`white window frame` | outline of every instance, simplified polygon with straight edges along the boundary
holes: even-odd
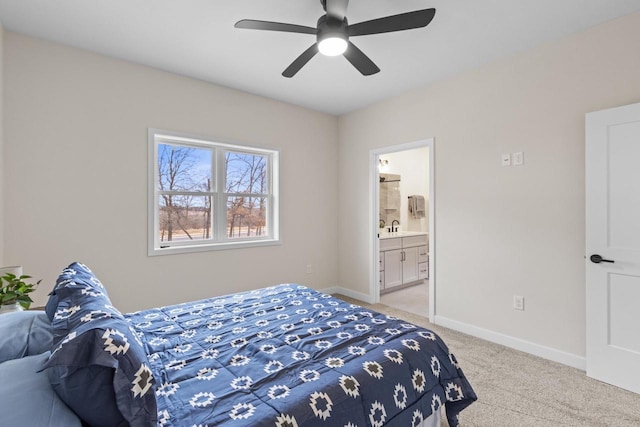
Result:
[[[204,137],[151,128],[148,131],[148,255],[152,256],[183,253],[275,245],[280,244],[279,229],[279,150],[270,148],[251,146],[219,141]],[[158,199],[162,192],[159,188],[158,157],[158,144],[167,144],[198,148],[212,149],[212,191],[184,192],[171,192],[177,195],[211,195],[213,216],[212,225],[212,239],[174,242],[160,241],[159,232],[159,216]],[[226,175],[224,154],[229,151],[259,155],[267,157],[267,194],[225,193],[224,185]],[[227,217],[226,213],[227,197],[236,195],[268,198],[266,218],[268,235],[264,236],[239,237],[229,238],[227,234]]]

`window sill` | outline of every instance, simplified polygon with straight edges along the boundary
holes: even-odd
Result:
[[[219,243],[215,243],[196,245],[178,246],[163,248],[149,248],[148,252],[148,256],[157,256],[177,254],[223,250],[241,249],[255,247],[280,245],[281,243],[280,239],[264,239],[266,240],[243,241]]]

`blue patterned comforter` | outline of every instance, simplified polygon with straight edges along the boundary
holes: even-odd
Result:
[[[381,426],[414,426],[444,405],[450,425],[458,425],[457,414],[476,399],[476,395],[444,342],[434,333],[399,319],[359,307],[299,285],[282,285],[263,289],[139,312],[126,315],[143,342],[155,380],[159,426],[253,426],[285,427],[346,426],[350,427]]]

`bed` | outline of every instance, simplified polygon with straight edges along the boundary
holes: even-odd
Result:
[[[23,354],[22,358],[39,358],[31,364],[38,367],[39,380],[45,374],[58,408],[48,426],[74,424],[56,424],[56,417],[73,415],[93,426],[250,426],[254,427],[376,426],[439,426],[443,407],[450,426],[458,426],[458,413],[477,399],[474,391],[445,343],[433,332],[396,318],[378,313],[296,284],[287,284],[122,315],[110,302],[107,291],[87,266],[75,262],[61,273],[47,305],[47,318],[50,322],[50,347],[40,354]]]

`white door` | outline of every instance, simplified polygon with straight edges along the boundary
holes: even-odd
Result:
[[[640,103],[586,114],[586,263],[587,375],[594,378],[640,394]]]

